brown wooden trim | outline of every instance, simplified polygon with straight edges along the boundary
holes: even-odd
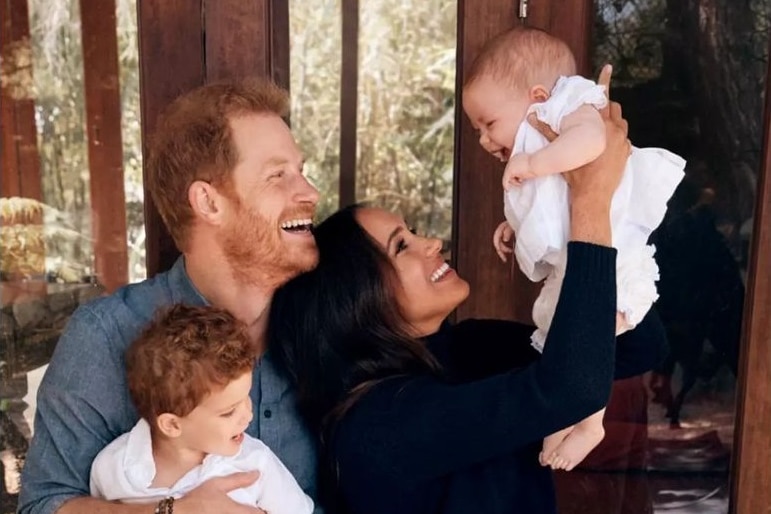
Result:
[[[204,0],[204,18],[206,83],[229,79],[236,79],[254,76],[266,77],[270,75],[269,0]]]
[[[732,467],[731,496],[731,512],[737,514],[751,513],[764,514],[771,513],[771,431],[771,265],[771,170],[771,66],[769,64],[766,81],[763,158],[758,187],[745,308],[737,394],[737,416]]]
[[[96,275],[109,293],[128,282],[128,259],[122,140],[121,133],[121,109],[116,12],[115,0],[80,0],[85,96],[92,220]]]
[[[467,301],[457,309],[457,318],[492,317],[503,319],[529,319],[529,312],[517,312],[514,297],[521,294],[511,284],[509,267],[499,261],[491,244],[493,230],[503,218],[503,208],[500,174],[503,170],[502,165],[486,153],[478,144],[478,136],[462,109],[462,86],[468,69],[483,45],[488,39],[518,23],[514,4],[497,0],[459,0],[458,7],[456,94],[455,151],[453,199],[453,230],[452,247],[453,265],[471,286],[471,293]]]
[[[519,23],[541,28],[558,35],[570,45],[576,55],[580,72],[587,72],[590,64],[589,51],[593,5],[591,0],[575,0],[568,2],[530,1],[527,19],[519,19],[517,2],[504,2],[500,0],[460,0],[458,4],[458,45],[456,99],[456,126],[453,243],[454,266],[471,285],[471,294],[468,300],[458,308],[458,319],[473,317],[493,317],[531,323],[531,306],[541,286],[531,282],[520,272],[515,263],[506,266],[500,262],[492,248],[492,232],[503,219],[502,194],[499,180],[504,166],[485,153],[478,143],[478,137],[462,110],[462,85],[466,71],[485,42],[493,36]]]
[[[142,0],[137,2],[138,16],[138,38],[140,53],[140,91],[142,124],[143,154],[147,156],[147,144],[154,131],[159,113],[177,96],[204,83],[205,73],[202,16],[202,0]],[[146,251],[148,277],[170,268],[179,253],[161,220],[150,194],[146,192],[145,201]]]
[[[357,134],[358,90],[358,50],[359,28],[359,0],[342,0],[342,59],[341,82],[340,111],[340,163],[339,186],[339,205],[344,206],[354,203],[356,199]]]
[[[270,47],[269,51],[270,73],[274,82],[286,90],[290,91],[290,35],[289,4],[288,0],[282,0],[269,3],[269,17]]]
[[[40,167],[40,159],[37,146],[37,131],[35,123],[33,89],[13,86],[25,82],[31,86],[32,74],[32,63],[26,69],[14,69],[10,67],[15,61],[13,54],[20,51],[31,51],[29,39],[29,17],[27,0],[0,0],[0,54],[3,64],[3,76],[10,71],[15,79],[4,86],[0,92],[0,164],[2,168],[0,183],[0,196],[10,197],[16,196],[42,200],[42,185]]]
[[[287,1],[252,0],[142,0],[138,4],[143,142],[145,150],[156,125],[157,117],[167,104],[180,94],[207,83],[253,76],[269,76],[280,85],[289,88],[289,14]],[[155,208],[150,195],[145,195],[145,211],[147,242],[147,269],[150,276],[169,268],[179,254]]]

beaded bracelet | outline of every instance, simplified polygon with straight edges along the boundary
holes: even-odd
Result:
[[[157,506],[155,510],[154,514],[173,514],[174,497],[168,497],[161,500]]]

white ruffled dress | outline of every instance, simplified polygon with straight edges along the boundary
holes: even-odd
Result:
[[[618,250],[617,265],[617,308],[624,316],[627,328],[633,328],[640,322],[658,297],[655,281],[659,280],[658,268],[654,259],[655,247],[647,244],[650,234],[663,220],[668,202],[684,175],[685,160],[667,150],[656,148],[633,148],[620,184],[614,195],[611,206],[611,218],[613,245]],[[528,180],[504,193],[504,211],[506,219],[516,233],[515,254],[519,267],[529,279],[535,281],[546,280],[533,308],[533,318],[537,328],[532,337],[533,346],[541,352],[553,317],[565,271],[567,243],[569,239],[569,200],[567,183],[559,173]],[[603,87],[580,76],[560,77],[547,101],[532,105],[529,110],[558,133],[563,117],[573,112],[581,105],[588,104],[601,108],[607,105]],[[549,142],[525,120],[519,127],[511,155],[522,152],[532,153],[544,147]]]

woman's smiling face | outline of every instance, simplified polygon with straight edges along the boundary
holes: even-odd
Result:
[[[398,281],[395,293],[401,311],[406,321],[415,331],[415,336],[427,335],[436,331],[444,319],[461,303],[467,298],[469,291],[469,284],[457,275],[442,258],[441,252],[442,242],[438,239],[425,237],[412,233],[401,216],[381,209],[373,208],[360,208],[356,214],[356,219],[363,229],[381,246],[393,265]]]

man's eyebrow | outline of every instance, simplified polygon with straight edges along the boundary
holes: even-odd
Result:
[[[397,236],[400,232],[404,230],[404,227],[400,226],[399,226],[393,230],[390,234],[387,240],[386,249],[390,248],[393,238]]]
[[[289,162],[287,159],[280,157],[273,157],[264,162],[264,167],[269,167],[287,164]]]
[[[291,162],[289,159],[281,157],[273,157],[264,162],[263,167],[269,167],[285,165]],[[303,157],[299,159],[300,167],[303,167],[306,161],[307,160]]]

